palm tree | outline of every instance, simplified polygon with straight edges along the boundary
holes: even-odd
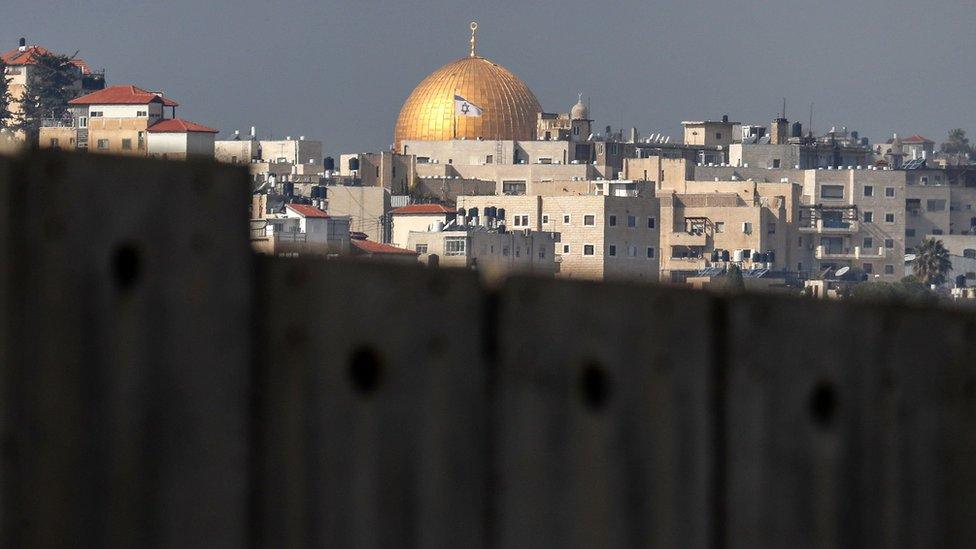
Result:
[[[948,273],[952,268],[948,253],[941,240],[931,239],[925,239],[916,249],[916,258],[913,264],[913,272],[918,279],[928,285],[941,285],[945,280]]]

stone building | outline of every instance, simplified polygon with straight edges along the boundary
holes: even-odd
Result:
[[[495,280],[514,274],[531,274],[539,276],[553,276],[559,269],[555,252],[558,237],[553,233],[528,230],[513,231],[484,224],[457,225],[453,222],[443,229],[428,231],[410,231],[408,238],[408,249],[417,252],[422,263],[431,266],[466,268],[476,270],[489,280]]]
[[[557,276],[562,278],[658,280],[659,264],[659,227],[660,205],[658,199],[651,197],[630,197],[585,195],[549,196],[520,196],[462,197],[458,199],[458,208],[475,209],[484,213],[485,208],[495,208],[501,220],[510,231],[527,230],[559,233],[559,240],[555,252],[560,267]]]

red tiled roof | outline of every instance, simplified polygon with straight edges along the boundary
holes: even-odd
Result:
[[[163,120],[149,127],[147,131],[158,133],[186,133],[193,132],[218,134],[219,130],[211,128],[186,120],[176,118]]]
[[[443,214],[454,213],[454,211],[439,204],[413,204],[392,210],[391,214]]]
[[[38,55],[47,55],[53,52],[41,46],[36,45],[26,46],[24,52],[17,48],[9,51],[0,55],[0,59],[7,65],[14,66],[34,64]],[[90,74],[91,70],[87,63],[81,59],[72,59],[71,63],[81,69],[83,74]]]
[[[305,218],[329,218],[328,214],[320,209],[313,206],[301,204],[288,204],[285,206]]]
[[[916,143],[935,143],[935,142],[922,136],[918,134],[916,134],[907,138],[901,139],[902,144],[909,143],[909,144]]]
[[[417,252],[389,245],[367,240],[362,240],[354,239],[350,241],[353,246],[362,252],[377,255],[406,255],[419,256]]]
[[[132,85],[119,85],[109,87],[77,98],[69,101],[69,105],[141,105],[159,101],[165,106],[176,107],[178,103],[170,99]]]

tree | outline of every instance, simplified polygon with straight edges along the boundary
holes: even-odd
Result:
[[[9,78],[6,77],[6,64],[0,59],[0,131],[5,130],[11,127],[13,120],[13,116],[10,110],[10,106],[12,99],[9,90]]]
[[[732,264],[728,269],[721,282],[720,288],[726,291],[736,293],[744,291],[745,287],[741,269],[738,265]]]
[[[947,140],[939,146],[941,151],[948,154],[969,154],[973,153],[973,147],[971,146],[964,130],[960,128],[949,130]]]
[[[948,252],[943,245],[942,240],[926,239],[916,248],[916,258],[913,264],[913,273],[919,281],[927,285],[939,285],[943,283],[952,267]]]
[[[31,70],[32,76],[28,80],[22,100],[22,109],[15,128],[24,132],[29,142],[36,142],[42,122],[46,118],[62,118],[67,114],[68,101],[74,97],[77,78],[77,68],[73,63],[73,57],[64,56],[51,53],[38,53],[34,56]]]

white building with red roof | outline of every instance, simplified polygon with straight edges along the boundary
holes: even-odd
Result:
[[[400,247],[407,247],[409,232],[414,231],[430,231],[438,225],[443,226],[456,215],[456,211],[439,204],[412,204],[407,206],[394,209],[390,213],[392,221],[392,233],[391,244]]]
[[[28,82],[38,74],[37,62],[40,56],[54,53],[40,45],[28,45],[25,38],[21,38],[18,47],[0,54],[0,60],[4,65],[3,76],[8,79],[9,91],[12,99],[10,107],[11,112],[16,116],[22,111],[21,104]],[[77,96],[104,88],[104,71],[94,72],[87,62],[82,59],[71,59],[74,80],[73,95]]]
[[[161,92],[148,90],[132,85],[115,85],[69,101],[71,120],[41,128],[40,147],[87,150],[102,153],[157,157],[182,160],[192,156],[213,158],[215,136],[219,130],[176,117],[176,110],[179,104]]]

